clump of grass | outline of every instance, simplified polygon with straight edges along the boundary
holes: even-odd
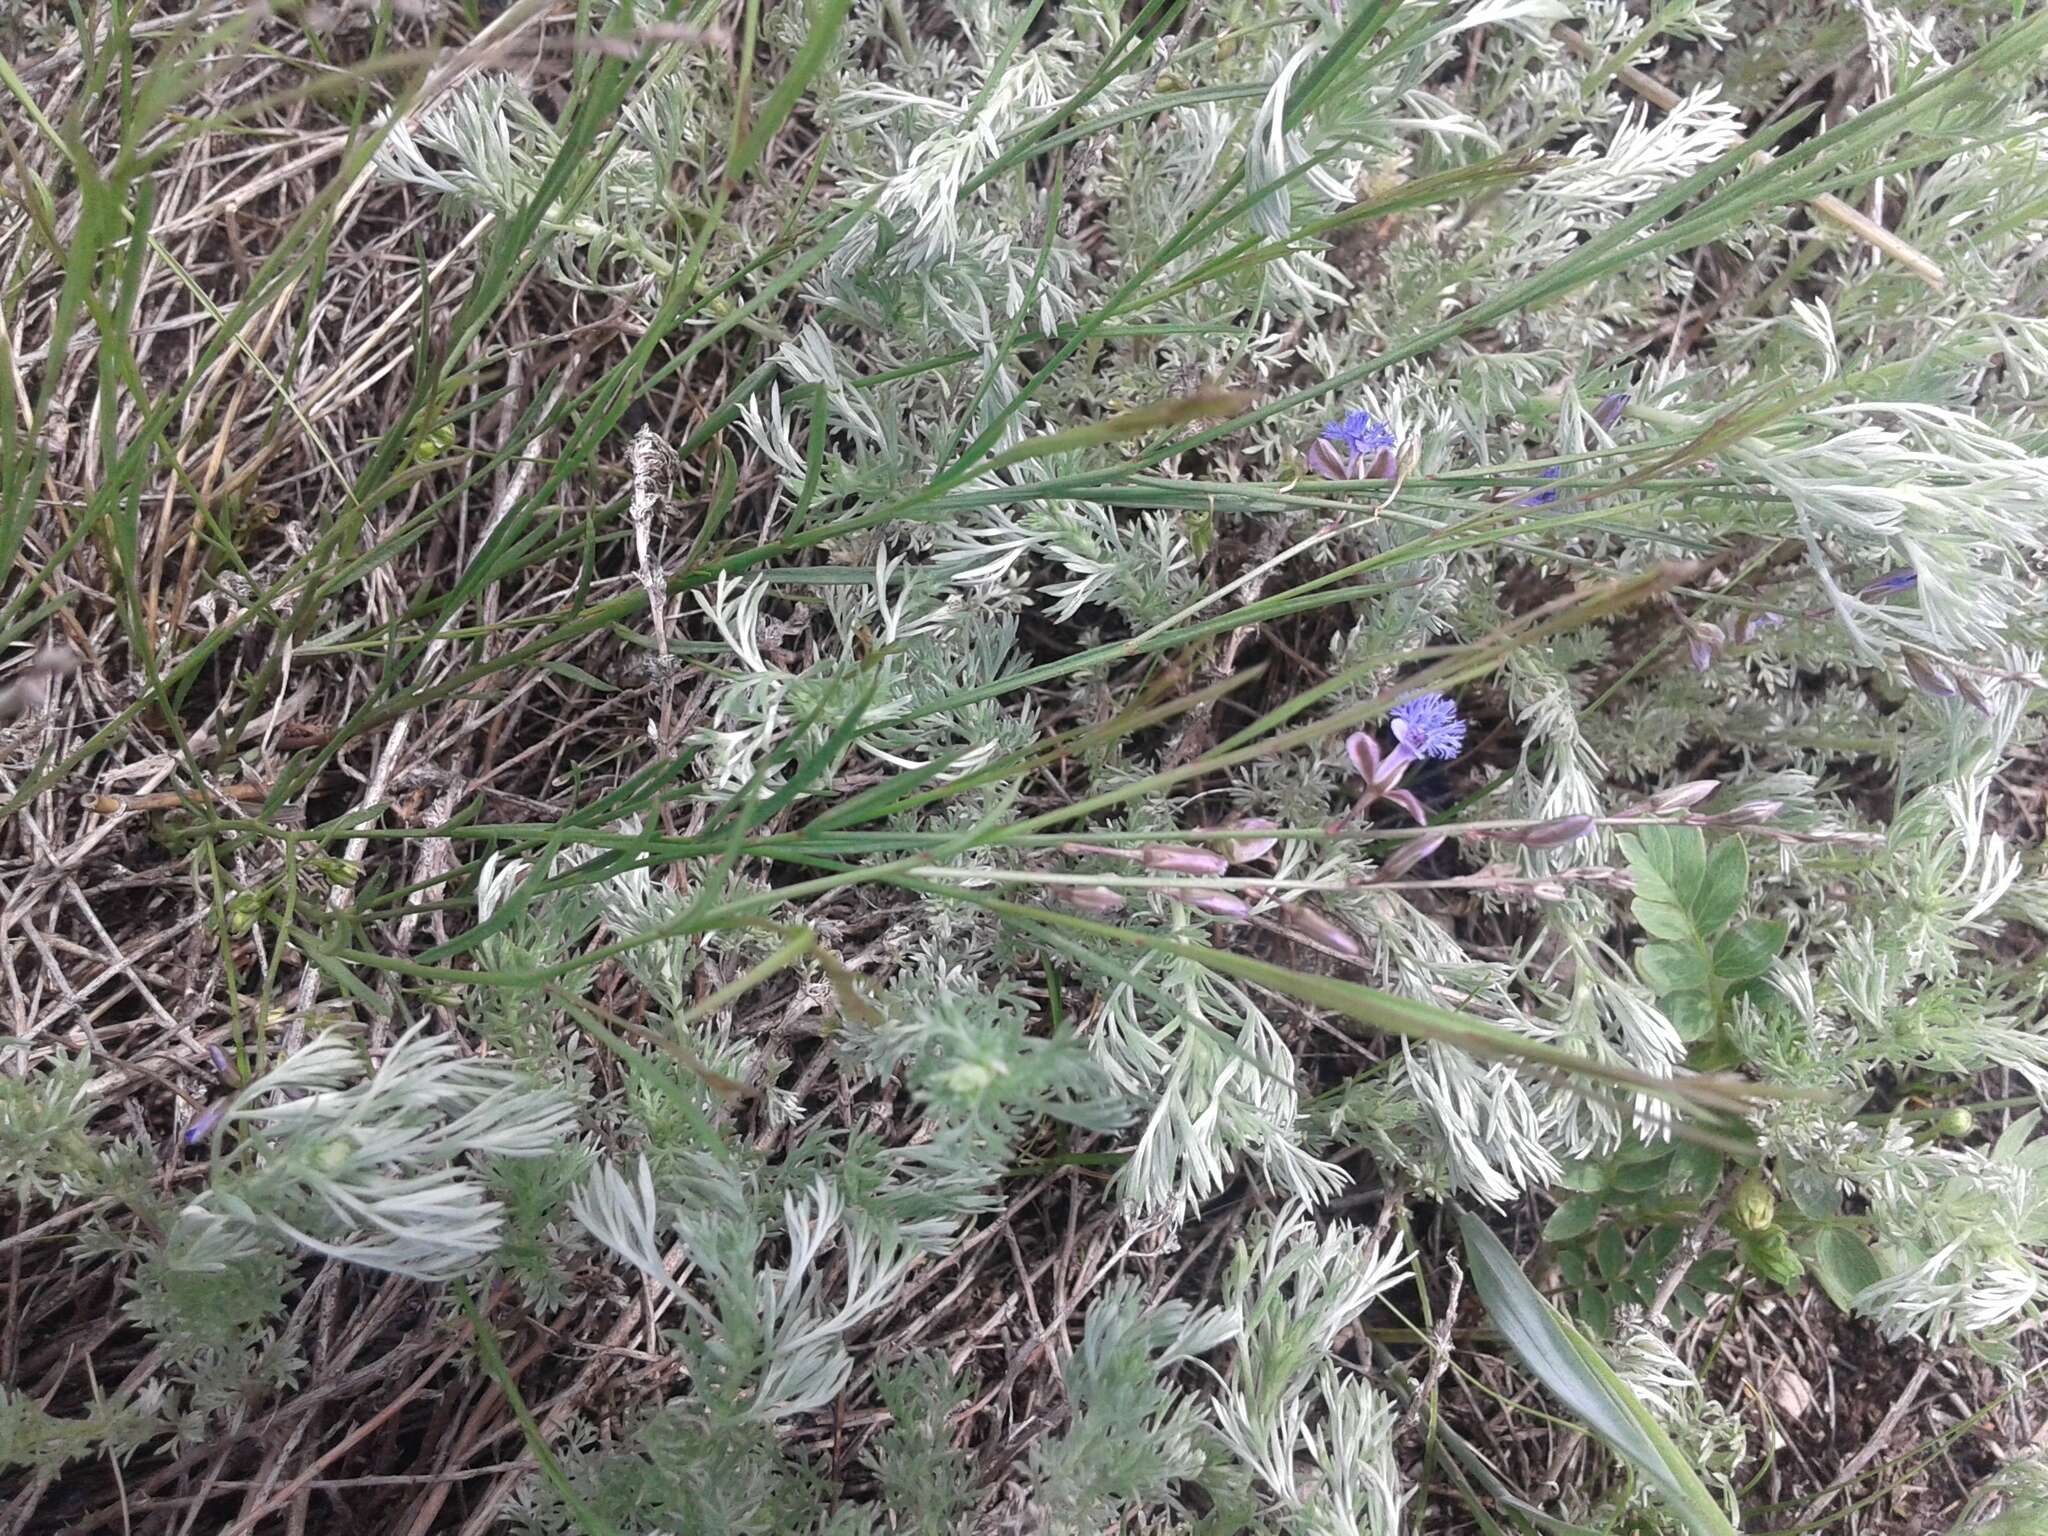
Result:
[[[2000,1529],[2030,1506],[2027,1401],[2048,1267],[2034,766],[2048,466],[2041,442],[2042,20],[1981,3],[1919,13],[1703,0],[1034,8],[818,4],[463,13],[28,14],[37,62],[0,66],[19,193],[0,217],[0,531],[13,558],[0,624],[11,1042],[0,1084],[0,1157],[15,1190],[0,1426],[12,1528],[689,1531],[1763,1529],[1855,1523],[1942,1463],[1909,1528]],[[1826,1393],[1784,1318],[1815,1338],[1913,1343],[1919,1368]],[[1949,1451],[2013,1461],[1974,1487]]]

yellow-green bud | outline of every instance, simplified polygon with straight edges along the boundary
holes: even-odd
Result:
[[[1775,1215],[1774,1196],[1766,1179],[1759,1173],[1752,1172],[1738,1187],[1731,1200],[1730,1218],[1738,1228],[1753,1232],[1761,1232],[1772,1226]]]
[[[1936,1122],[1937,1133],[1945,1138],[1956,1139],[1968,1136],[1975,1129],[1975,1118],[1972,1112],[1966,1108],[1956,1107],[1945,1111]]]

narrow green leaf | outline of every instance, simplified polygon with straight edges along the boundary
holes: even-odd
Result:
[[[1736,1530],[1680,1451],[1592,1343],[1542,1297],[1485,1224],[1461,1209],[1456,1215],[1476,1289],[1493,1322],[1526,1365],[1559,1400],[1663,1497],[1670,1512],[1692,1536],[1736,1536]]]

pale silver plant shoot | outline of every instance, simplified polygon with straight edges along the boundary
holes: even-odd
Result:
[[[274,1233],[328,1256],[423,1279],[442,1279],[472,1269],[496,1251],[504,1215],[469,1160],[488,1157],[537,1158],[557,1152],[575,1124],[576,1108],[564,1095],[497,1061],[466,1059],[455,1039],[430,1034],[423,1023],[406,1032],[367,1075],[361,1050],[326,1031],[235,1095],[216,1121],[215,1141],[235,1130],[243,1140],[235,1162],[221,1167],[208,1191],[184,1207],[172,1242],[183,1266],[213,1271]]]

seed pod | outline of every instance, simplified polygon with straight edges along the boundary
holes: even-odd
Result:
[[[1197,876],[1215,876],[1225,873],[1229,862],[1223,854],[1205,848],[1152,845],[1140,850],[1140,860],[1145,868],[1167,873]]]
[[[1280,907],[1278,914],[1282,921],[1300,935],[1323,947],[1354,958],[1362,956],[1362,946],[1350,931],[1306,903],[1295,903]]]
[[[1408,873],[1438,850],[1446,840],[1442,833],[1412,841],[1388,858],[1381,866],[1375,879],[1382,881],[1397,880]]]
[[[1560,817],[1525,828],[1499,831],[1492,834],[1497,840],[1534,849],[1550,849],[1567,845],[1584,837],[1594,830],[1597,822],[1593,816],[1581,813]]]

